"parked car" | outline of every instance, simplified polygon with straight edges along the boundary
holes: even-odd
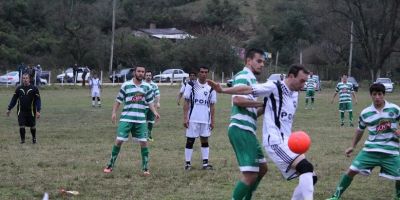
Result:
[[[317,83],[316,90],[316,91],[320,91],[322,89],[321,86],[321,82],[319,76],[314,74],[313,77],[313,79],[315,79]],[[305,84],[302,90],[306,90],[306,84]],[[310,78],[310,76],[307,77]]]
[[[114,82],[124,82],[128,80],[132,79],[133,75],[133,68],[124,68],[126,69],[122,69],[114,74],[110,75],[109,78],[112,83],[114,79]]]
[[[357,91],[358,93],[359,85],[355,78],[351,76],[349,77],[348,77],[347,81],[353,84],[353,89],[356,93]]]
[[[185,79],[189,77],[189,74],[184,72],[182,69],[167,69],[160,74],[153,77],[153,80],[157,82],[161,81],[162,82],[169,82],[173,81],[174,82],[179,81],[183,81],[184,77]]]
[[[282,80],[286,78],[286,74],[282,73],[274,73],[276,74],[271,74],[268,78],[267,80],[269,81],[270,80]]]
[[[19,75],[18,71],[12,71],[4,75],[0,76],[0,84],[3,85],[18,85],[19,83]],[[46,85],[48,83],[46,79],[40,78],[41,85]]]
[[[66,82],[70,83],[74,82],[73,77],[73,68],[67,68],[64,73],[57,75],[57,81],[61,83],[62,82]],[[82,82],[82,75],[85,69],[89,70],[85,78],[85,81],[89,81],[88,80],[90,76],[90,69],[89,69],[85,67],[78,67],[77,74],[77,82]]]
[[[392,82],[390,78],[376,78],[378,79],[374,82],[377,83],[382,83],[385,87],[385,91],[388,92],[393,92],[394,88],[393,82]]]

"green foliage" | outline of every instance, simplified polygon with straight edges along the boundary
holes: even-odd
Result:
[[[203,18],[203,22],[208,25],[212,27],[219,27],[223,29],[228,28],[234,28],[236,25],[241,16],[241,14],[239,10],[239,6],[236,4],[230,3],[230,1],[226,0],[210,0],[207,4],[205,12]]]

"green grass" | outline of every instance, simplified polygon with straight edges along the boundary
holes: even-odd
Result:
[[[60,188],[79,191],[80,195],[71,199],[230,199],[232,190],[239,176],[239,172],[235,157],[226,135],[231,103],[229,95],[219,95],[217,107],[216,127],[210,140],[211,151],[210,160],[217,170],[211,171],[200,171],[201,164],[199,144],[196,140],[192,162],[195,169],[189,172],[183,171],[185,138],[182,123],[182,109],[175,104],[175,98],[178,88],[161,87],[161,120],[154,129],[155,141],[150,144],[150,161],[151,177],[141,177],[140,172],[140,150],[138,144],[129,141],[123,145],[115,170],[109,175],[103,174],[102,170],[109,158],[115,137],[116,125],[111,124],[111,108],[119,87],[106,87],[103,92],[103,108],[92,108],[90,105],[89,90],[83,89],[53,87],[41,90],[43,107],[42,116],[37,125],[38,144],[34,145],[30,144],[30,134],[27,130],[27,144],[19,145],[19,132],[14,108],[11,118],[5,118],[6,108],[13,92],[12,88],[0,88],[0,103],[4,112],[0,116],[0,178],[0,199],[41,199],[44,192],[49,192],[51,199],[64,199],[69,198],[59,194]],[[314,165],[320,179],[315,189],[315,199],[328,198],[333,191],[341,173],[347,169],[354,157],[348,158],[344,157],[344,150],[349,146],[355,129],[348,127],[340,128],[336,103],[329,103],[334,90],[325,90],[317,94],[316,110],[304,110],[304,92],[300,96],[300,103],[295,120],[294,130],[301,129],[309,133],[313,142],[307,157]],[[351,200],[364,199],[390,199],[394,193],[394,182],[378,177],[378,167],[370,177],[357,176],[342,198]],[[284,181],[273,163],[269,162],[269,170],[255,194],[253,199],[290,199],[291,194],[298,181]],[[356,120],[360,111],[371,103],[367,91],[358,92],[359,104],[354,106]],[[387,94],[388,99],[399,104],[399,94]],[[358,144],[357,153],[362,145]]]

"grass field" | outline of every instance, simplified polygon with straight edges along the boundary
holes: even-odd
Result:
[[[175,98],[178,88],[161,87],[161,120],[154,129],[154,142],[150,143],[150,168],[152,175],[144,178],[140,174],[140,150],[138,144],[129,141],[123,145],[116,167],[110,175],[103,174],[102,170],[109,158],[117,127],[111,123],[111,108],[119,87],[106,87],[103,91],[103,108],[92,108],[90,105],[89,90],[79,88],[59,88],[55,87],[42,89],[42,116],[37,125],[38,144],[34,145],[30,142],[30,133],[27,129],[27,143],[19,145],[19,132],[14,108],[10,118],[5,117],[6,108],[13,92],[12,88],[0,88],[0,104],[3,111],[0,116],[0,199],[41,199],[44,192],[49,192],[51,199],[187,199],[230,199],[232,190],[238,178],[239,174],[235,156],[227,138],[227,128],[230,111],[230,95],[219,95],[216,115],[216,127],[210,140],[210,161],[217,170],[209,171],[200,170],[201,165],[199,141],[196,141],[192,162],[194,169],[190,171],[183,171],[185,138],[182,123],[182,109],[175,104]],[[294,130],[301,129],[309,133],[313,142],[308,156],[320,177],[315,189],[315,199],[325,199],[332,193],[342,172],[347,169],[354,157],[346,158],[343,153],[350,144],[355,128],[346,127],[340,128],[336,103],[329,104],[333,91],[328,89],[317,93],[316,110],[304,110],[304,92],[300,96],[300,103],[295,120]],[[365,199],[386,200],[392,198],[394,193],[394,182],[378,177],[377,168],[370,177],[357,176],[342,198],[350,200]],[[291,194],[298,181],[294,180],[290,182],[283,180],[276,167],[270,162],[268,172],[254,195],[254,199],[290,199]],[[370,99],[367,91],[360,91],[358,94],[359,104],[354,106],[356,120],[361,109],[370,104]],[[68,197],[59,194],[60,188],[80,191],[80,196]],[[398,92],[386,96],[392,102],[400,104]],[[357,153],[362,145],[358,144]],[[260,128],[257,134],[261,137]]]

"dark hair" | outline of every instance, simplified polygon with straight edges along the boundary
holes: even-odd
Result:
[[[209,68],[205,66],[200,66],[199,69],[207,69],[205,70],[209,71]]]
[[[148,70],[144,73],[149,73],[153,74],[152,71]]]
[[[301,71],[302,71],[306,74],[309,74],[309,72],[303,65],[299,64],[294,64],[290,66],[289,71],[287,75],[288,77],[291,73],[292,74],[295,76],[293,77],[297,77],[298,73]]]
[[[29,73],[23,73],[22,76],[29,76],[27,77],[31,78]]]
[[[264,51],[260,49],[253,48],[248,50],[247,51],[245,56],[246,60],[248,58],[253,59],[255,55],[255,54],[259,54],[263,56],[264,55]]]
[[[134,67],[134,72],[136,72],[137,68],[140,68],[138,67],[143,68],[145,69],[145,67],[143,66],[138,66]]]
[[[190,70],[189,75],[195,75],[196,77],[196,72],[192,71],[191,72]]]
[[[385,86],[381,83],[375,83],[371,85],[369,89],[370,93],[371,96],[372,92],[383,92],[381,93],[385,94]]]

